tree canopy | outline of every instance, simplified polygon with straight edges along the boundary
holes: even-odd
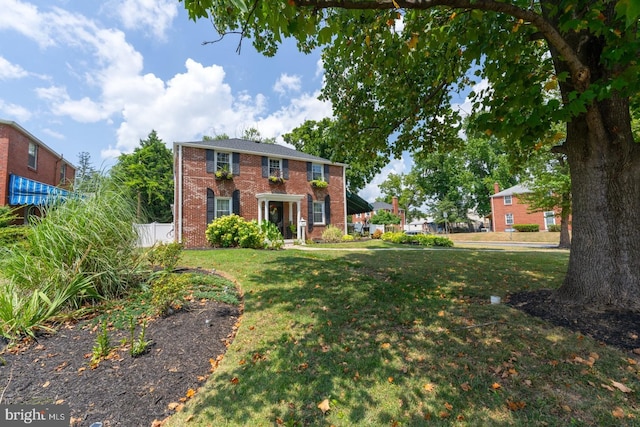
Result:
[[[132,153],[119,155],[118,162],[111,168],[111,175],[129,189],[133,197],[137,198],[137,213],[139,221],[164,222],[171,222],[173,216],[171,206],[173,202],[173,157],[171,152],[153,129],[145,140],[140,140],[140,146],[135,148]]]

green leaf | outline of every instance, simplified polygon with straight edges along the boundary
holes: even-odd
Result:
[[[628,28],[632,26],[637,21],[640,16],[640,3],[636,0],[619,0],[615,7],[616,14],[620,17],[624,17],[626,20],[626,27]]]
[[[247,13],[248,12],[248,8],[244,0],[230,0],[233,5],[243,13]]]

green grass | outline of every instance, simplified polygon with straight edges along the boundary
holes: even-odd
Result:
[[[576,333],[550,325],[504,305],[489,305],[489,297],[525,289],[557,288],[567,268],[567,252],[510,252],[450,250],[379,251],[292,251],[225,250],[184,252],[182,262],[194,266],[219,269],[235,277],[244,292],[245,310],[237,335],[215,373],[183,411],[168,419],[167,426],[312,426],[421,426],[425,425],[500,426],[637,425],[640,421],[637,396],[640,385],[638,367],[628,354],[602,345]],[[614,381],[626,384],[633,392],[606,389]],[[330,408],[325,414],[317,406],[327,398]],[[591,356],[595,361],[591,366],[586,362]]]

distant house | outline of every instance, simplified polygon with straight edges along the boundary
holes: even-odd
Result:
[[[525,185],[517,185],[501,191],[497,183],[493,185],[495,194],[491,196],[492,220],[492,231],[507,231],[512,230],[515,224],[538,224],[541,230],[548,230],[550,225],[560,224],[560,217],[558,211],[535,212],[532,213],[528,212],[529,204],[523,201],[521,195],[531,192]]]
[[[405,210],[399,208],[398,198],[394,196],[391,204],[384,202],[374,202],[370,204],[373,210],[354,214],[351,219],[354,225],[369,224],[371,219],[378,211],[386,211],[398,215],[401,219],[399,226],[404,231],[406,223]]]
[[[276,225],[285,239],[299,239],[304,236],[300,221],[305,220],[304,239],[319,239],[327,226],[332,225],[347,232],[346,221],[348,199],[345,184],[345,165],[276,144],[270,144],[240,139],[174,142],[174,164],[175,186],[174,221],[176,240],[183,243],[187,248],[203,248],[209,246],[205,236],[207,225],[216,218],[234,213],[247,220],[270,221]],[[326,182],[326,187],[316,184]]]
[[[17,208],[16,214],[26,221],[30,215],[38,215],[40,207],[50,202],[52,197],[65,196],[75,177],[75,167],[68,161],[15,122],[0,120],[0,206],[9,206]]]

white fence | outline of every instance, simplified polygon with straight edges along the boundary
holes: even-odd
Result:
[[[139,247],[151,247],[156,244],[161,243],[172,243],[174,240],[174,228],[172,223],[166,224],[156,222],[148,224],[134,224],[134,227],[138,233],[139,237],[138,244]]]

